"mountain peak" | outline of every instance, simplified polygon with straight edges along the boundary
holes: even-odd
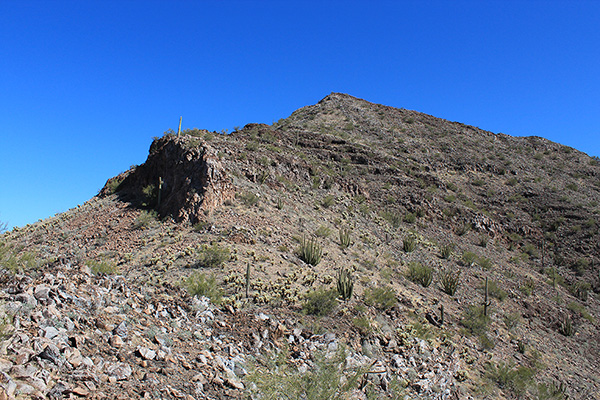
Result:
[[[73,395],[103,398],[194,397],[227,399],[270,396],[276,387],[297,398],[299,380],[319,388],[343,381],[349,384],[332,388],[347,396],[386,398],[524,398],[589,397],[600,391],[597,375],[600,359],[600,272],[600,166],[598,160],[560,144],[536,137],[516,138],[413,111],[371,103],[342,93],[331,93],[316,104],[301,108],[273,125],[249,124],[229,135],[195,129],[155,139],[145,163],[110,179],[100,194],[80,207],[0,236],[0,317],[4,315],[1,367],[8,385],[0,387],[0,397],[12,398],[17,392],[38,398],[58,398]],[[283,358],[279,370],[264,367]],[[365,371],[355,385],[356,371]]]

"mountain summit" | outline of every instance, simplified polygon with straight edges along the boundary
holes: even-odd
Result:
[[[540,137],[511,137],[413,111],[379,105],[334,92],[316,104],[302,108],[272,125],[251,123],[227,135],[194,128],[175,135],[171,130],[152,142],[147,161],[109,180],[99,194],[80,207],[0,236],[0,265],[2,325],[0,398],[173,398],[196,399],[280,398],[335,399],[399,398],[442,399],[592,399],[600,393],[599,270],[600,160]]]

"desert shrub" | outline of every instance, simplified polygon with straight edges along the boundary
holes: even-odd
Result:
[[[463,254],[463,255],[461,260],[463,265],[468,267],[473,266],[478,258],[476,254],[472,252],[466,251]]]
[[[324,208],[328,208],[334,204],[335,202],[335,197],[332,195],[327,195],[322,199],[321,204]]]
[[[326,400],[341,400],[349,398],[354,389],[358,388],[360,382],[368,370],[369,367],[346,369],[346,355],[345,350],[341,345],[333,356],[328,357],[323,353],[318,352],[314,354],[314,366],[304,372],[300,372],[292,363],[288,363],[287,351],[282,351],[276,356],[269,356],[260,358],[257,367],[247,376],[246,380],[254,384],[251,390],[253,397],[269,400],[284,399]]]
[[[230,249],[226,247],[222,247],[215,243],[211,246],[204,244],[197,252],[197,258],[195,266],[198,267],[213,268],[221,266],[224,262],[229,260],[231,258]]]
[[[41,264],[37,256],[31,252],[18,252],[20,250],[0,241],[0,266],[12,273],[16,273],[36,268]]]
[[[209,221],[200,221],[193,225],[193,230],[196,232],[203,232],[210,228],[211,224]]]
[[[364,300],[365,304],[375,307],[380,310],[386,310],[394,307],[397,303],[396,294],[392,287],[386,286],[381,286],[383,287],[367,288],[364,292]]]
[[[471,225],[465,222],[457,226],[455,232],[457,235],[462,236],[469,232],[471,228]]]
[[[158,193],[157,187],[153,184],[145,185],[142,189],[142,206],[146,207],[150,207],[154,205],[155,205],[157,199]]]
[[[440,251],[440,255],[442,259],[449,259],[453,251],[454,251],[455,245],[454,243],[449,243],[451,244],[446,244],[441,246]]]
[[[489,259],[484,257],[480,257],[479,259],[478,257],[477,263],[482,269],[486,270],[490,269],[493,265],[493,263]]]
[[[539,253],[537,249],[534,245],[529,243],[530,244],[526,244],[523,248],[523,252],[528,255],[532,258],[537,259],[539,258]]]
[[[591,287],[590,283],[586,282],[581,282],[579,281],[568,287],[572,295],[583,301],[587,301],[588,297],[588,293],[591,289]]]
[[[315,231],[315,236],[323,238],[327,238],[331,234],[331,230],[329,227],[322,225]]]
[[[537,387],[537,400],[564,400],[568,399],[566,392],[566,387],[563,383],[552,382],[550,383],[540,383]]]
[[[257,205],[259,201],[259,197],[255,194],[251,192],[245,192],[241,193],[236,193],[236,198],[240,199],[244,205],[248,206],[252,206]]]
[[[571,269],[577,273],[578,275],[582,275],[589,267],[590,264],[588,259],[583,258],[579,258],[571,265]]]
[[[488,292],[489,296],[493,297],[499,300],[499,301],[503,301],[507,296],[507,292],[498,287],[497,283],[494,281],[489,280],[491,281],[488,281]],[[482,286],[482,289],[485,290],[485,286]]]
[[[526,279],[524,283],[519,289],[521,292],[527,296],[531,296],[532,295],[535,288],[535,283],[533,279],[529,278],[527,279]]]
[[[404,222],[413,224],[412,223],[416,222],[416,214],[414,213],[406,213],[404,217]]]
[[[462,318],[460,324],[472,335],[476,335],[478,336],[483,334],[487,331],[488,325],[490,321],[490,317],[485,315],[481,306],[470,305],[463,312]]]
[[[507,329],[507,330],[511,331],[515,329],[521,321],[521,317],[520,313],[514,312],[513,313],[509,313],[504,315],[503,317],[503,321]]]
[[[222,290],[216,282],[216,279],[214,275],[208,277],[203,273],[196,271],[183,281],[183,285],[187,290],[191,296],[206,296],[215,304],[220,304],[222,300]]]
[[[307,239],[303,236],[298,252],[299,258],[308,264],[315,266],[320,262],[322,255],[322,248],[320,244],[314,239]]]
[[[416,237],[413,235],[409,235],[404,238],[403,239],[403,250],[408,253],[414,251],[416,248],[417,240],[416,242]]]
[[[112,178],[114,179],[110,179],[107,183],[107,187],[109,192],[109,194],[113,194],[117,192],[119,189],[120,184],[123,182],[123,179],[116,178]]]
[[[594,318],[593,317],[588,311],[585,306],[582,305],[576,302],[572,302],[568,304],[567,308],[572,311],[580,315],[587,320],[592,323],[594,322]]]
[[[439,274],[439,283],[442,290],[450,296],[454,296],[460,282],[461,271],[456,269],[443,269]]]
[[[385,211],[381,213],[382,217],[389,222],[392,226],[396,228],[399,227],[402,221],[402,217],[400,216],[398,212],[390,211]]]
[[[351,244],[351,232],[349,228],[344,227],[339,230],[339,234],[340,246],[343,249],[348,248]]]
[[[352,321],[354,327],[358,329],[362,336],[367,336],[373,332],[374,330],[371,320],[367,317],[363,316],[355,317]]]
[[[153,225],[157,221],[158,215],[156,211],[152,210],[142,210],[138,217],[134,220],[133,227],[135,229],[144,229],[149,227]]]
[[[433,279],[433,268],[430,267],[419,262],[411,262],[406,276],[409,280],[415,283],[419,284],[424,287],[428,287],[431,283]]]
[[[331,313],[337,304],[338,293],[336,289],[329,289],[321,288],[308,293],[305,298],[303,306],[303,310],[306,314],[318,316],[324,316]]]
[[[112,275],[117,273],[118,269],[115,263],[104,260],[102,261],[89,260],[85,263],[95,275]]]
[[[497,365],[491,362],[486,365],[486,377],[497,384],[502,389],[507,389],[513,392],[519,396],[522,395],[533,382],[533,377],[535,373],[532,369],[522,366],[516,367],[511,364],[500,362]]]

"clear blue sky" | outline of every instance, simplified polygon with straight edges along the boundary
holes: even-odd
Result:
[[[273,1],[41,0],[0,0],[0,220],[17,227],[74,207],[95,195],[109,177],[145,160],[152,137],[177,127],[179,116],[183,116],[183,128],[195,127],[218,131],[251,122],[272,123],[303,106],[313,104],[333,91],[347,93],[370,101],[413,110],[515,136],[538,135],[600,157],[600,1],[510,1],[350,1]]]

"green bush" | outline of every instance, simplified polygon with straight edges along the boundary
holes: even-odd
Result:
[[[523,366],[515,367],[511,364],[500,362],[497,365],[491,362],[486,365],[486,377],[497,384],[502,389],[511,391],[520,397],[523,393],[524,394],[528,387],[534,383],[533,378],[535,373],[532,369]]]
[[[316,266],[320,262],[322,255],[322,248],[318,242],[314,239],[307,239],[303,236],[298,252],[299,258],[305,262],[310,265]]]
[[[214,268],[220,266],[231,258],[230,249],[226,247],[221,247],[216,243],[211,246],[204,244],[197,252],[197,258],[195,266],[196,267]]]
[[[499,301],[503,301],[507,296],[507,292],[498,287],[497,283],[494,281],[488,281],[488,292],[489,296],[493,297],[499,300]],[[481,289],[485,289],[484,285]]]
[[[255,194],[251,192],[242,192],[244,193],[240,193],[236,194],[236,198],[240,199],[244,205],[249,206],[253,206],[257,205],[259,201],[259,197]]]
[[[484,257],[480,257],[477,261],[477,263],[481,268],[485,270],[489,270],[493,265],[492,261],[487,258]]]
[[[335,197],[332,195],[327,195],[322,199],[321,204],[324,208],[328,208],[334,204],[335,202]]]
[[[329,289],[321,288],[308,293],[306,296],[303,306],[303,310],[306,314],[318,316],[324,316],[331,313],[337,304],[338,291],[335,289]]]
[[[383,311],[394,307],[397,303],[396,294],[392,287],[386,286],[382,286],[384,287],[368,288],[364,292],[364,301],[367,305],[375,307]]]
[[[464,251],[463,255],[461,260],[463,265],[469,267],[473,266],[478,258],[476,254],[472,252],[468,251]]]
[[[412,223],[416,222],[416,214],[414,213],[406,213],[404,217],[404,222],[413,224]]]
[[[411,281],[415,283],[419,284],[424,287],[428,287],[432,283],[433,277],[433,270],[431,267],[424,265],[419,262],[411,262],[408,267],[409,267],[406,277]]]
[[[398,228],[400,225],[402,221],[402,217],[400,216],[398,212],[389,211],[385,211],[381,213],[381,216],[389,222],[394,228]]]
[[[189,276],[189,277],[185,279],[183,284],[191,296],[206,296],[215,304],[220,304],[222,300],[222,289],[217,285],[215,275],[208,277],[203,273],[196,271]]]
[[[123,179],[115,178],[113,178],[109,180],[106,185],[109,192],[109,194],[113,194],[117,192],[119,189],[120,184],[123,182]]]
[[[322,238],[327,238],[331,234],[331,230],[329,227],[322,225],[315,231],[315,236]]]
[[[276,356],[262,357],[257,367],[247,376],[246,380],[253,383],[251,391],[254,398],[260,398],[266,400],[291,399],[316,400],[342,400],[350,398],[351,394],[359,385],[367,371],[368,367],[347,369],[345,360],[346,356],[345,350],[341,345],[337,351],[332,357],[327,357],[322,353],[318,352],[314,354],[314,366],[305,372],[300,372],[293,364],[288,362],[288,356],[287,351],[282,351]],[[398,398],[399,394],[395,394],[394,398]]]
[[[158,197],[158,191],[156,185],[152,184],[151,184],[144,186],[142,189],[142,206],[147,207],[151,207],[155,205]]]
[[[479,306],[471,305],[466,309],[464,310],[460,324],[472,335],[476,335],[478,336],[483,334],[487,331],[488,325],[490,321],[490,316],[484,316],[483,307]]]
[[[101,261],[89,260],[85,263],[95,275],[111,275],[115,274],[119,271],[117,267],[114,263],[107,261]]]

